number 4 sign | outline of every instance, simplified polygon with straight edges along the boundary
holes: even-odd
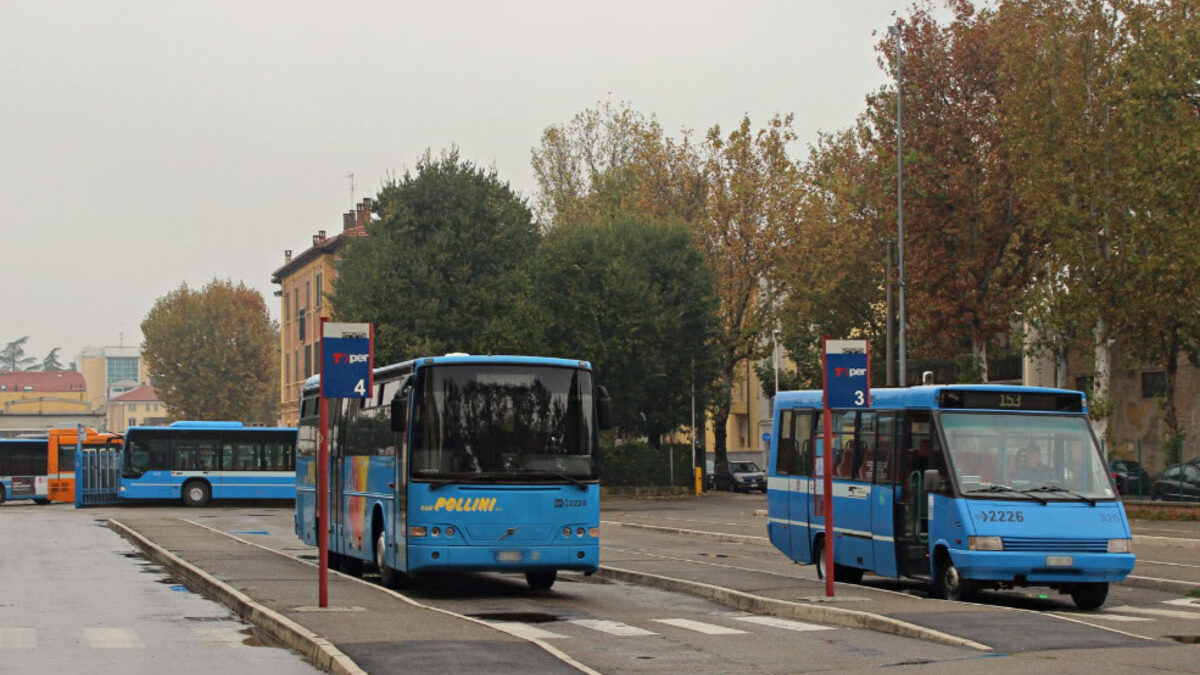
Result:
[[[373,359],[373,325],[368,323],[344,323],[322,322],[322,369],[320,381],[321,389],[320,396],[327,398],[369,398],[373,389],[372,373]]]

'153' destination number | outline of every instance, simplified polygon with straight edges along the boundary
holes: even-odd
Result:
[[[1024,522],[1023,512],[1010,510],[985,510],[979,512],[979,518],[980,522]]]

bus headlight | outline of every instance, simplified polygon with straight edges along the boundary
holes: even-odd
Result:
[[[997,536],[970,536],[968,539],[968,550],[989,551],[1003,551],[1003,545],[1001,537]]]
[[[1122,538],[1118,539],[1108,539],[1107,552],[1112,553],[1132,553],[1132,540],[1128,538]]]

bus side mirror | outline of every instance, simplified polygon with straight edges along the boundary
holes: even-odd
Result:
[[[392,400],[390,404],[390,422],[391,430],[397,433],[402,433],[406,432],[408,411],[408,397],[397,395]]]
[[[606,430],[614,427],[613,416],[612,401],[605,387],[597,385],[596,390],[597,399],[596,403],[597,413],[597,424],[599,429]]]
[[[936,492],[938,489],[940,481],[939,471],[936,469],[925,469],[923,476],[923,490],[926,494]]]

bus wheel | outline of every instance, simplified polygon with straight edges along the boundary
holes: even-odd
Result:
[[[974,594],[976,586],[975,582],[962,578],[958,570],[954,565],[949,555],[943,551],[938,554],[937,561],[937,567],[934,580],[934,592],[936,596],[946,600],[955,601],[965,600]]]
[[[209,503],[211,496],[211,489],[206,481],[198,480],[191,480],[184,484],[181,493],[182,500],[185,505],[191,507],[202,507]]]
[[[1081,610],[1089,611],[1097,609],[1105,602],[1109,588],[1109,584],[1105,582],[1098,583],[1080,583],[1073,586],[1070,592],[1072,598],[1076,606]]]
[[[381,578],[381,584],[388,588],[395,588],[399,586],[401,582],[401,574],[387,565],[386,560],[386,536],[384,528],[380,528],[377,532],[375,543],[375,549],[374,556],[376,566]]]
[[[549,590],[553,585],[556,579],[557,570],[541,570],[537,571],[530,571],[525,573],[526,580],[530,588],[536,590]]]

